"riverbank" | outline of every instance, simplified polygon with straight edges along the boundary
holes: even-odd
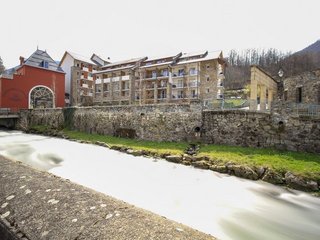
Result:
[[[59,131],[54,129],[49,129],[44,126],[33,126],[28,132],[65,138],[86,143],[95,144],[124,152],[138,156],[142,155],[162,158],[168,161],[189,165],[203,169],[207,169],[252,180],[262,180],[273,184],[280,185],[299,190],[313,192],[319,196],[320,176],[320,155],[316,154],[281,151],[270,149],[263,149],[239,147],[215,145],[194,145],[190,146],[188,143],[160,142],[143,141],[131,139],[120,138],[95,134],[89,134],[81,132],[66,130]]]
[[[216,238],[147,211],[69,181],[46,172],[36,170],[18,162],[6,159],[0,156],[0,236],[0,240],[19,240],[50,239],[54,240],[73,239],[86,239],[90,240],[105,239],[121,240],[126,239],[173,239],[189,240],[193,239],[212,240]]]

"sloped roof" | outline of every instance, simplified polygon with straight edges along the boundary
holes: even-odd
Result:
[[[144,59],[146,57],[140,57],[138,58],[134,58],[126,60],[115,62],[108,64],[103,66],[103,68],[107,68],[119,65],[123,65],[133,63],[135,63],[139,61]]]
[[[190,63],[198,62],[202,61],[206,61],[220,58],[221,56],[222,58],[222,51],[214,51],[212,52],[208,52],[208,54],[203,57],[198,58],[189,60],[185,60],[185,61],[182,59],[181,61],[179,58],[177,65],[181,64]],[[184,57],[182,55],[181,59],[182,58]],[[193,56],[195,56],[194,54]],[[189,57],[191,57],[190,55]]]
[[[43,62],[44,61],[48,62],[48,68],[45,68],[53,71],[64,72],[60,66],[52,59],[46,51],[41,50],[37,49],[29,58],[25,60],[23,64],[26,65],[36,67],[44,68],[42,64]]]
[[[68,54],[76,60],[78,60],[89,64],[96,65],[97,65],[97,64],[93,62],[90,58],[76,53],[68,51],[67,50],[65,54]]]

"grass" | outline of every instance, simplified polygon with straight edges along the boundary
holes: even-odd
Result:
[[[305,153],[285,151],[280,151],[272,149],[262,149],[242,147],[233,146],[215,145],[207,145],[201,147],[199,154],[201,156],[208,156],[210,159],[217,160],[224,162],[233,162],[237,164],[250,166],[261,167],[267,167],[272,169],[278,172],[283,172],[290,171],[295,174],[305,177],[317,180],[320,180],[320,154]]]
[[[320,155],[318,154],[293,152],[287,151],[280,151],[272,149],[261,149],[235,146],[213,145],[201,145],[198,155],[201,156],[207,156],[214,161],[220,161],[224,163],[229,162],[233,162],[236,164],[245,165],[253,167],[267,167],[278,172],[283,172],[290,171],[294,174],[316,180],[320,180]],[[111,146],[129,147],[135,150],[143,150],[152,152],[158,155],[165,154],[178,155],[183,154],[185,149],[190,145],[185,142],[181,142],[177,143],[173,142],[161,142],[147,141],[132,139],[120,138],[111,136],[92,134],[64,129],[63,133],[73,139],[95,142],[96,141],[104,142]],[[45,126],[34,126],[31,128],[43,133],[48,130]]]
[[[116,137],[103,135],[94,134],[90,134],[76,131],[66,130],[64,128],[63,133],[71,138],[80,140],[91,141],[99,141],[104,142],[111,146],[115,146],[126,147],[131,148],[135,150],[143,150],[152,152],[158,154],[158,155],[165,154],[177,155],[182,154],[189,144],[185,143],[165,142],[141,141],[143,140],[129,139]]]

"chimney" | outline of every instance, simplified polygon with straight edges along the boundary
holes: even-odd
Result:
[[[24,61],[24,57],[20,56],[19,60],[20,58],[20,66],[23,65]]]

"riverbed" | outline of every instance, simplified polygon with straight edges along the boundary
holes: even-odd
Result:
[[[23,162],[35,168],[44,170],[129,203],[148,210],[212,235],[218,238],[227,240],[232,239],[249,240],[254,239],[265,240],[316,240],[320,239],[320,199],[299,191],[288,190],[265,182],[245,180],[235,177],[168,162],[164,160],[141,157],[137,157],[98,146],[89,144],[83,144],[63,139],[27,134],[17,131],[0,131],[0,154],[6,157]]]

